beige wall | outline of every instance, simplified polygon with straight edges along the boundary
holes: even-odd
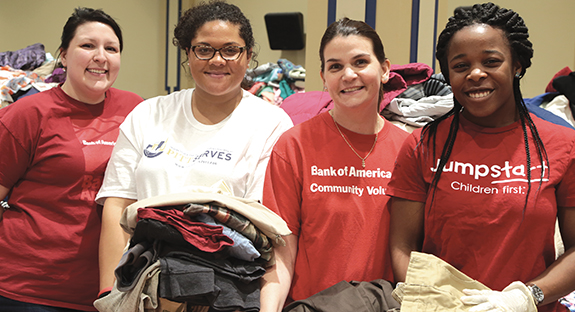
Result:
[[[165,1],[155,0],[29,0],[24,3],[31,8],[23,16],[23,5],[21,1],[0,0],[0,28],[8,31],[0,42],[0,52],[16,50],[37,42],[44,43],[47,52],[56,53],[63,25],[74,8],[80,5],[101,8],[117,19],[124,33],[125,48],[122,57],[122,68],[115,87],[136,92],[145,98],[166,93],[164,86],[165,64]],[[306,90],[322,90],[322,85],[319,73],[320,66],[318,52],[320,39],[327,26],[327,0],[270,0],[264,1],[242,0],[227,0],[241,8],[252,23],[256,40],[259,47],[259,63],[275,62],[280,58],[286,58],[295,64],[304,66],[307,71]],[[515,9],[523,16],[529,28],[535,51],[533,65],[528,71],[523,83],[524,96],[529,97],[543,93],[545,87],[555,73],[565,66],[575,69],[575,32],[575,21],[571,16],[575,9],[575,0],[548,0],[544,2],[517,0],[499,0],[499,5]],[[411,23],[411,1],[377,0],[376,28],[382,39],[388,57],[393,64],[405,64],[409,62]],[[270,51],[263,15],[270,12],[302,12],[304,16],[304,27],[306,35],[306,47],[300,51]],[[467,0],[439,0],[438,33],[442,28],[455,7],[475,3]],[[338,0],[339,18],[347,11],[354,16],[360,14],[349,7],[361,0]],[[423,0],[421,24],[426,25],[432,22],[431,0]],[[420,46],[432,50],[433,38],[429,38],[429,29],[420,30]],[[186,71],[181,73],[181,88],[193,86],[193,82]],[[198,0],[183,0],[183,10],[192,6]],[[433,60],[426,53],[421,60],[432,64]]]

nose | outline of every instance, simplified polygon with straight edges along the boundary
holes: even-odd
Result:
[[[209,60],[210,63],[216,65],[221,65],[226,63],[226,60],[222,58],[221,51],[217,51],[212,58],[212,59]]]
[[[353,69],[349,67],[345,67],[344,69],[343,76],[342,78],[345,80],[349,80],[354,79],[357,75],[357,74]]]
[[[474,81],[478,81],[481,79],[486,77],[487,75],[485,71],[478,67],[475,67],[470,71],[468,75],[468,79],[470,79]]]
[[[93,60],[96,62],[101,63],[102,63],[106,61],[105,51],[103,47],[95,49]]]

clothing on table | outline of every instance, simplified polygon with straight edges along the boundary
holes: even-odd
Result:
[[[387,203],[386,189],[396,155],[408,134],[387,121],[379,133],[375,147],[365,162],[366,168],[362,167],[361,160],[350,148],[339,133],[328,111],[288,130],[280,139],[274,148],[266,175],[263,204],[279,214],[287,223],[290,229],[298,238],[298,251],[295,263],[293,282],[289,297],[294,300],[304,299],[343,280],[371,281],[377,279],[393,280],[388,248],[389,214]],[[375,136],[358,134],[340,127],[342,132],[351,142],[360,155],[366,155],[374,144]]]
[[[514,281],[527,282],[541,273],[555,261],[554,236],[557,207],[574,207],[575,195],[571,190],[575,187],[575,175],[569,173],[575,171],[575,132],[550,123],[531,115],[547,152],[549,163],[544,163],[544,177],[540,183],[542,169],[531,134],[528,130],[531,159],[531,187],[528,204],[524,208],[527,191],[526,157],[523,131],[519,121],[507,126],[498,128],[485,128],[474,124],[460,116],[459,130],[450,156],[435,190],[432,206],[430,186],[453,116],[441,122],[437,129],[436,147],[437,155],[432,156],[432,148],[423,143],[419,144],[421,129],[416,130],[405,142],[399,155],[388,190],[388,195],[425,203],[423,252],[436,255],[467,275],[493,289],[499,291]],[[552,311],[557,307],[552,304],[541,307],[538,311]],[[478,228],[482,231],[483,235],[478,235]]]
[[[283,308],[282,312],[329,312],[333,311],[346,312],[400,312],[400,306],[396,300],[391,296],[393,288],[390,282],[382,279],[378,279],[370,282],[342,281],[306,299],[295,301]]]
[[[560,94],[558,93],[544,93],[532,98],[525,98],[524,101],[529,112],[544,120],[566,127],[570,129],[575,129],[575,127],[568,122],[564,119],[552,112],[545,109],[541,107],[550,102]]]
[[[206,125],[199,122],[193,116],[191,105],[193,89],[187,89],[165,96],[161,96],[146,100],[130,114],[120,128],[120,134],[106,171],[106,178],[100,191],[97,196],[97,202],[102,203],[106,197],[119,197],[139,200],[158,195],[183,192],[194,186],[209,186],[220,180],[224,180],[231,189],[234,196],[261,200],[265,169],[273,146],[278,137],[293,124],[285,112],[244,91],[242,100],[236,108],[226,119],[215,125]]]
[[[395,120],[400,121],[408,125],[418,127],[423,127],[428,123],[442,116],[448,112],[453,108],[453,94],[442,96],[429,96],[416,100],[405,98],[394,98],[391,102],[381,114],[391,120]]]
[[[80,102],[66,95],[59,86],[46,91],[26,97],[7,107],[0,110],[0,145],[3,151],[0,160],[0,184],[12,190],[8,202],[11,208],[4,212],[0,228],[0,295],[19,301],[84,310],[94,310],[92,303],[98,292],[98,251],[101,207],[94,202],[95,195],[100,187],[108,159],[119,133],[118,127],[125,117],[142,99],[136,94],[111,88],[106,93],[106,98],[102,103],[91,105]]]

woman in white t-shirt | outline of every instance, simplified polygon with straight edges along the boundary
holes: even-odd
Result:
[[[284,111],[242,90],[240,86],[253,55],[254,40],[250,23],[237,6],[218,1],[199,5],[186,11],[179,21],[174,31],[174,43],[187,54],[187,64],[197,87],[146,100],[130,114],[120,128],[120,134],[107,169],[103,185],[95,200],[104,204],[102,230],[100,242],[100,283],[101,293],[112,287],[114,280],[113,272],[120,259],[128,238],[119,225],[119,220],[125,208],[135,201],[154,196],[185,191],[191,187],[202,186],[208,187],[223,180],[231,191],[233,196],[261,200],[264,174],[272,147],[279,136],[292,125],[291,119]]]

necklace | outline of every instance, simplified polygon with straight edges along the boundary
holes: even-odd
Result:
[[[332,118],[337,129],[340,134],[344,140],[350,148],[362,161],[362,167],[364,168],[366,167],[365,162],[372,152],[377,142],[378,136],[376,132],[374,142],[370,150],[366,156],[362,158],[352,146],[340,129],[337,122],[333,119],[333,115]]]

